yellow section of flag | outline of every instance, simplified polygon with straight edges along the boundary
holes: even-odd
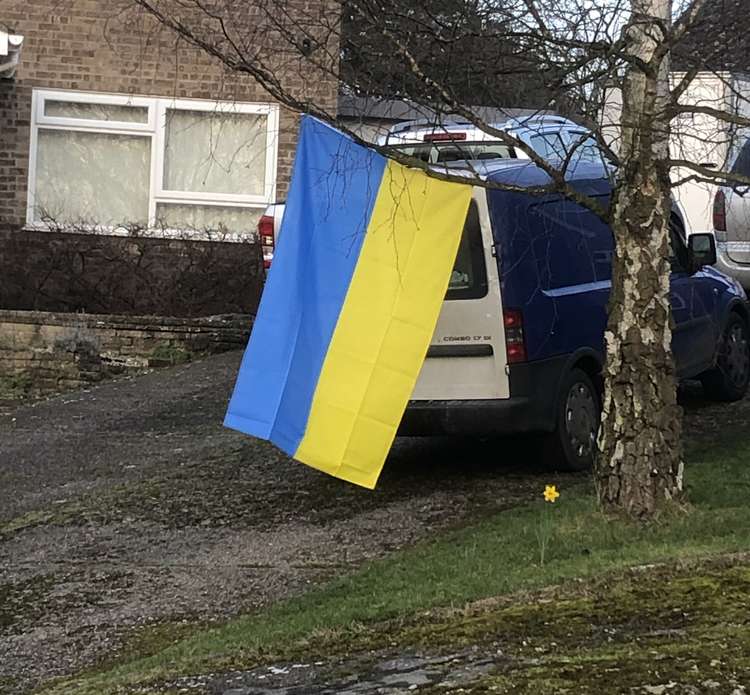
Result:
[[[369,489],[375,486],[424,361],[449,282],[471,196],[471,186],[429,178],[424,172],[389,161],[386,166],[359,257],[316,387],[304,436],[294,458],[323,471]]]

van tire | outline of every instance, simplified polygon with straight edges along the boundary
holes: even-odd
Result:
[[[601,406],[600,395],[589,375],[581,369],[573,368],[565,377],[560,386],[558,402],[556,406],[556,429],[546,436],[543,448],[543,461],[546,467],[557,470],[568,471],[584,471],[592,467],[596,449],[596,438],[601,417]]]
[[[747,323],[738,313],[732,311],[724,329],[719,346],[716,366],[700,376],[706,397],[712,400],[730,402],[742,399],[747,392],[750,381],[750,336]]]

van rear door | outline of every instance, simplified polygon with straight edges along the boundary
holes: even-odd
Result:
[[[509,390],[501,295],[485,189],[475,188],[450,282],[428,353],[412,396],[412,400],[456,400],[509,398]]]
[[[747,187],[739,187],[735,190],[728,187],[723,189],[726,196],[726,227],[727,231],[726,248],[727,254],[733,262],[743,265],[750,264],[750,194]],[[739,155],[731,171],[744,176],[750,176],[750,140],[748,140],[742,148]]]

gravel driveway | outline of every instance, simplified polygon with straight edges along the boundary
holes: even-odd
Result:
[[[445,528],[534,497],[550,476],[529,468],[525,441],[398,440],[375,492],[356,488],[289,460],[272,447],[221,427],[221,423],[241,354],[228,354],[28,405],[0,410],[0,692],[23,693],[48,677],[71,673],[117,653],[138,627],[168,621],[214,621],[277,600]],[[564,486],[585,480],[585,476],[555,477]]]

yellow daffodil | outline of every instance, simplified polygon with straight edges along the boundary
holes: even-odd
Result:
[[[546,485],[543,495],[546,502],[554,503],[560,494],[557,490],[555,485]]]

